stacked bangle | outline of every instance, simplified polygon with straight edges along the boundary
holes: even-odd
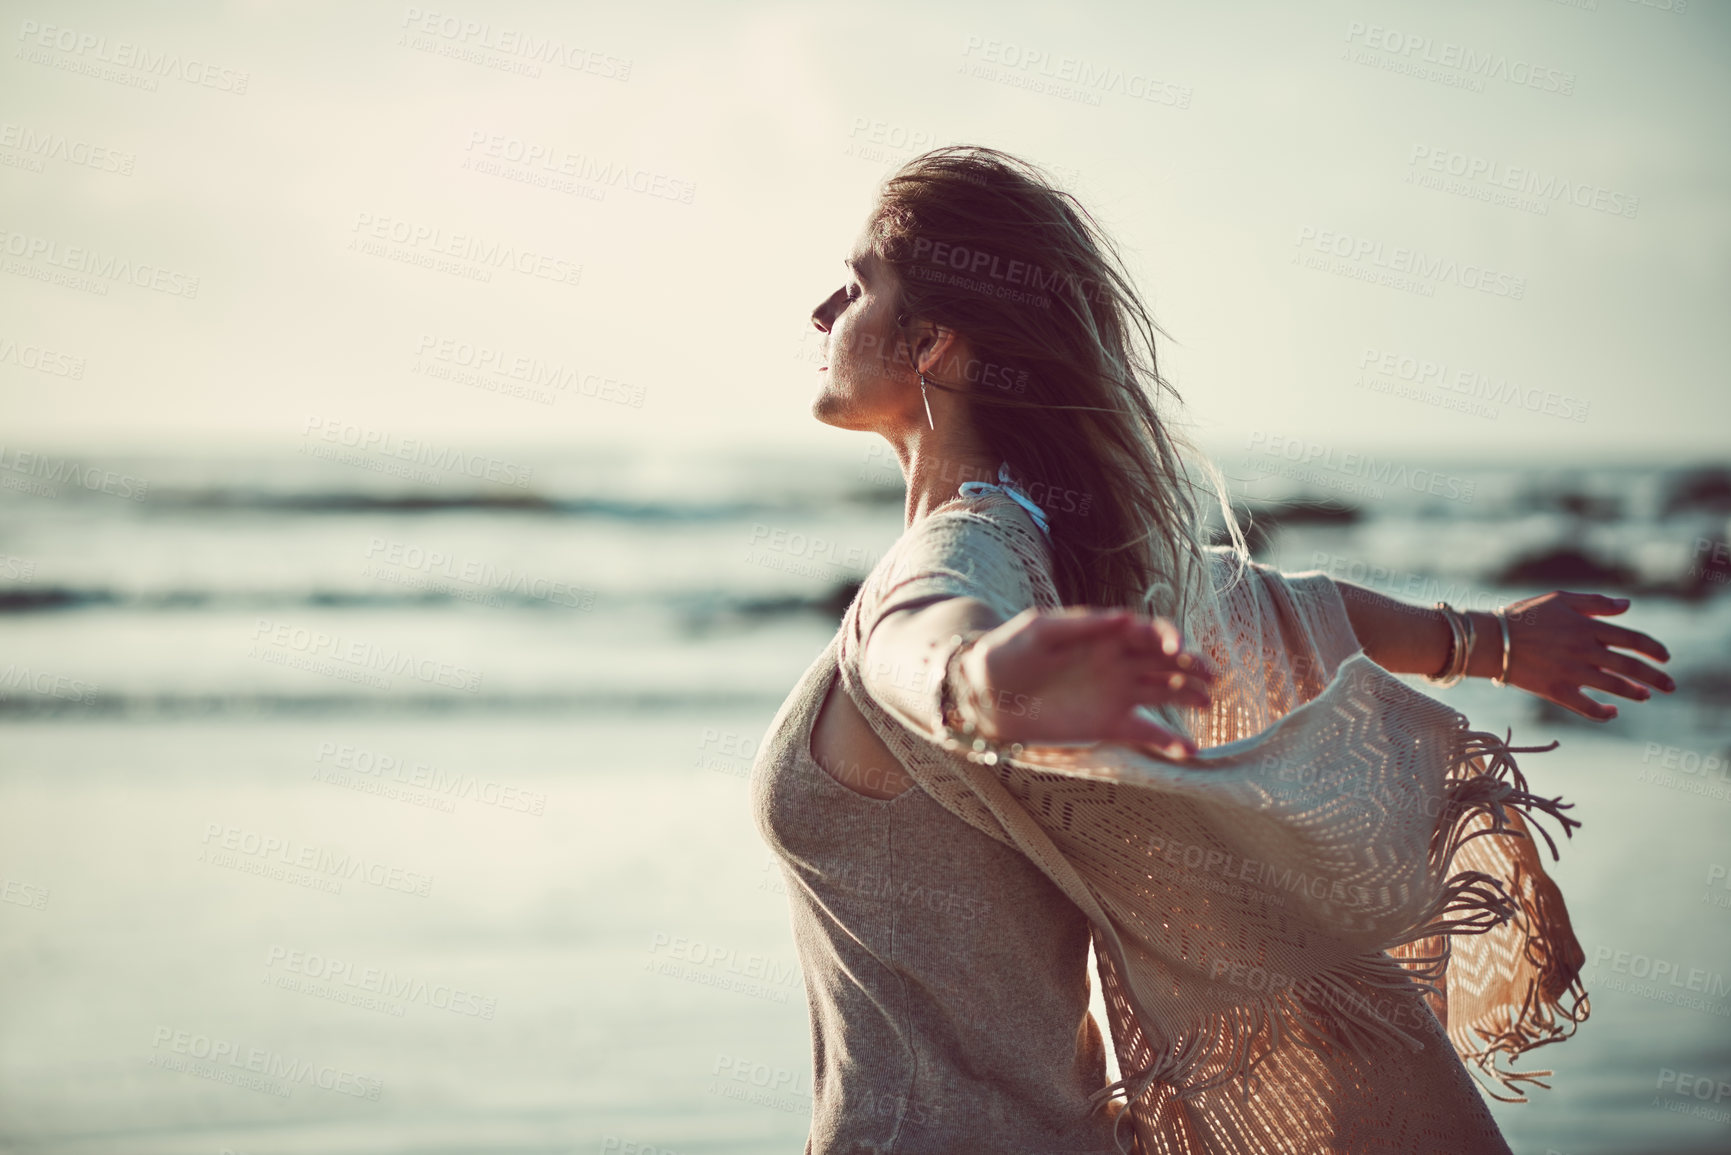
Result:
[[[1432,683],[1445,687],[1452,686],[1463,680],[1475,633],[1474,627],[1469,617],[1461,614],[1445,601],[1435,602],[1435,608],[1441,611],[1450,630],[1451,646],[1447,660],[1439,674],[1426,676]]]
[[[1430,681],[1441,686],[1452,686],[1464,678],[1475,637],[1475,628],[1470,617],[1457,611],[1447,603],[1438,601],[1434,606],[1443,612],[1451,633],[1451,647],[1448,658],[1439,674],[1427,676]],[[1499,625],[1502,647],[1501,672],[1490,679],[1497,687],[1506,687],[1509,683],[1511,646],[1505,606],[1491,612]]]
[[[1510,642],[1510,634],[1506,618],[1506,605],[1492,612],[1500,627],[1502,643],[1502,659],[1500,676],[1492,677],[1492,683],[1500,688],[1508,686],[1511,647]]]

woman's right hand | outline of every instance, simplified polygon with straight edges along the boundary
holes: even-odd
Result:
[[[964,650],[958,668],[967,685],[957,687],[957,699],[972,693],[980,735],[995,743],[1104,742],[1153,747],[1168,758],[1181,759],[1197,752],[1193,742],[1137,714],[1135,706],[1168,704],[1206,709],[1214,673],[1202,656],[1185,650],[1182,634],[1171,621],[1126,610],[1107,611],[1090,607],[1065,607],[1057,611],[1026,610],[983,636]]]

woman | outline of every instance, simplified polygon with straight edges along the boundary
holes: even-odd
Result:
[[[1563,591],[1517,603],[1503,616],[1422,610],[1318,575],[1283,576],[1251,563],[1231,515],[1232,546],[1208,547],[1181,449],[1156,409],[1155,329],[1111,246],[1084,210],[1033,167],[992,149],[956,146],[915,157],[887,181],[846,262],[847,280],[812,315],[827,342],[818,420],[886,437],[905,472],[907,530],[868,577],[839,630],[773,720],[753,773],[757,822],[784,869],[812,1017],[815,1109],[807,1152],[1508,1151],[1444,1028],[1497,1036],[1475,1059],[1559,1038],[1552,1004],[1574,985],[1578,946],[1513,807],[1559,808],[1507,784],[1512,749],[1476,733],[1449,756],[1456,771],[1411,772],[1405,764],[1453,733],[1454,716],[1382,674],[1495,676],[1593,719],[1615,717],[1582,686],[1640,700],[1672,680],[1619,648],[1669,660],[1653,638],[1599,620],[1627,603]],[[1504,931],[1543,971],[1498,974],[1517,1006],[1477,1005],[1445,984],[1454,939]],[[1104,1043],[1089,1010],[1089,941],[1094,943],[1124,1082],[1107,1089]],[[1403,848],[1399,886],[1340,855],[1364,843]],[[1361,741],[1322,723],[1369,712],[1392,722]],[[1478,825],[1477,870],[1444,877],[1468,826]],[[1374,779],[1376,806],[1340,809],[1347,798]],[[1330,743],[1354,754],[1354,778],[1334,764]]]

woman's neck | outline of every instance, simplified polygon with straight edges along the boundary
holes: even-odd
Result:
[[[953,447],[964,451],[955,452],[951,446],[929,443],[915,447],[901,462],[906,489],[905,524],[911,526],[940,506],[955,498],[960,484],[972,481],[997,483],[1001,460],[978,446]]]

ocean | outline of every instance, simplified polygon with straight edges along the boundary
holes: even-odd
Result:
[[[901,481],[888,454],[528,452],[429,466],[309,442],[308,452],[62,457],[0,445],[0,1151],[83,1153],[752,1153],[801,1149],[811,1106],[810,1030],[779,877],[748,813],[746,776],[764,731],[789,689],[829,639],[856,584],[903,530]],[[1529,1053],[1522,1068],[1554,1068],[1553,1088],[1493,1109],[1518,1153],[1731,1150],[1731,548],[1731,463],[1505,468],[1251,450],[1222,462],[1252,520],[1257,557],[1290,572],[1316,569],[1414,601],[1480,609],[1556,588],[1627,594],[1635,605],[1617,620],[1666,642],[1679,688],[1598,724],[1484,681],[1427,691],[1524,744],[1561,743],[1521,761],[1536,790],[1572,801],[1582,823],[1554,865],[1588,961],[1592,1015],[1572,1040]]]

